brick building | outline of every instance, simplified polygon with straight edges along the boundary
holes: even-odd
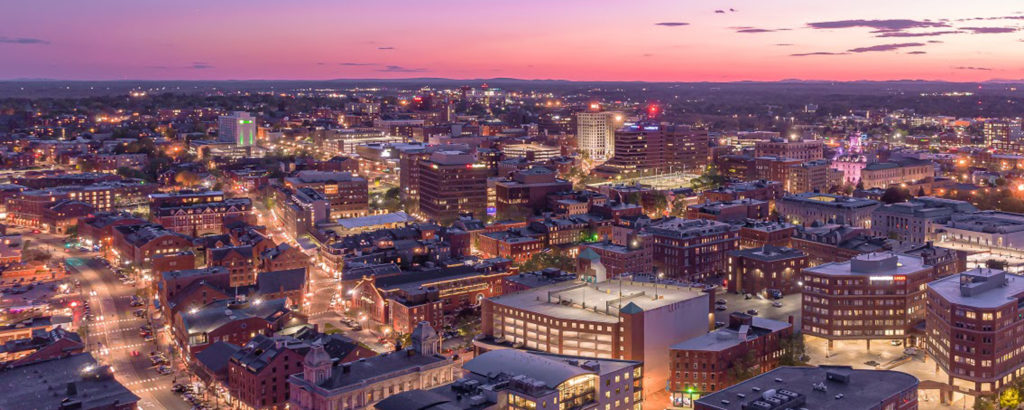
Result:
[[[739,241],[738,228],[725,223],[707,220],[668,218],[645,228],[645,232],[651,235],[654,268],[669,278],[697,281],[706,279],[724,273],[727,259],[727,252],[736,249]]]
[[[800,250],[765,245],[760,248],[752,248],[730,251],[728,255],[728,281],[726,286],[729,291],[750,294],[764,294],[770,290],[777,290],[784,294],[799,293],[800,289],[798,283],[800,271],[807,266],[807,255]]]
[[[733,375],[732,368],[737,365],[755,367],[759,373],[770,371],[778,366],[780,356],[786,352],[783,341],[793,336],[793,325],[789,323],[756,317],[741,313],[731,313],[727,325],[706,334],[683,341],[670,347],[668,353],[670,376],[668,388],[674,405],[683,405],[689,398],[706,395],[730,386],[738,382]]]

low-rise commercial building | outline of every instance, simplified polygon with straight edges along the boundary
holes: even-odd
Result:
[[[694,410],[731,410],[805,408],[810,409],[840,408],[844,410],[912,410],[918,408],[918,378],[898,371],[853,369],[848,366],[820,366],[816,367],[780,367],[696,400]]]
[[[734,366],[744,366],[757,369],[758,373],[769,371],[777,367],[781,356],[786,351],[784,340],[793,337],[793,325],[790,323],[755,317],[742,313],[732,313],[727,325],[711,332],[673,345],[669,348],[670,377],[668,389],[672,396],[672,404],[689,406],[693,398],[706,395],[735,384]]]
[[[729,291],[747,294],[762,294],[778,291],[784,294],[798,293],[800,289],[798,283],[801,270],[807,266],[807,255],[802,251],[790,248],[770,246],[766,245],[759,248],[752,248],[730,251],[728,255],[728,273],[726,287]]]

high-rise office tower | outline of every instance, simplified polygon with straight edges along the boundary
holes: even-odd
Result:
[[[251,116],[248,112],[236,111],[229,115],[223,115],[218,118],[219,129],[218,136],[220,141],[227,142],[233,142],[238,145],[245,146],[255,145],[256,127],[255,118]]]
[[[468,212],[477,217],[483,217],[487,204],[486,194],[488,170],[485,164],[477,162],[473,154],[454,151],[439,151],[431,154],[429,159],[420,161],[419,190],[419,210],[426,217],[444,223],[451,223],[462,212]]]
[[[623,124],[623,114],[615,112],[579,112],[577,116],[577,144],[579,152],[586,152],[593,159],[604,160],[614,155],[614,143],[615,130]]]

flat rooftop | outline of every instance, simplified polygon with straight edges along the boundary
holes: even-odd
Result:
[[[758,400],[770,390],[785,390],[796,394],[796,398],[792,405],[784,404],[774,408],[782,409],[788,408],[861,410],[878,409],[882,401],[916,386],[920,383],[917,378],[903,372],[880,370],[857,370],[844,366],[821,366],[819,367],[780,367],[723,390],[705,396],[697,400],[698,404],[714,409],[725,410],[743,410],[748,403]],[[825,387],[824,391],[815,390],[813,386],[820,384]]]
[[[699,290],[671,285],[629,281],[625,280],[609,280],[598,284],[570,281],[544,286],[496,297],[490,299],[492,303],[499,305],[562,319],[611,323],[618,323],[618,310],[632,304],[645,311],[653,310],[682,301],[707,296]],[[656,292],[659,299],[653,299]]]
[[[1024,276],[1007,273],[996,269],[976,268],[961,273],[948,276],[929,283],[928,287],[948,301],[954,304],[979,308],[995,308],[1011,303],[1017,303],[1018,297],[1024,294]],[[988,281],[998,281],[975,291],[964,289],[981,284]]]
[[[890,252],[878,252],[859,255],[848,261],[828,263],[804,269],[804,272],[838,276],[861,275],[871,276],[886,275],[906,275],[918,272],[929,267],[929,265],[925,265],[922,258]],[[858,261],[875,269],[864,269],[858,268]],[[894,257],[895,263],[891,263]]]

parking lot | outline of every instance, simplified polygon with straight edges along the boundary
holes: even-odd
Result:
[[[787,322],[793,316],[794,330],[798,330],[800,325],[800,294],[784,295],[782,299],[774,300],[757,298],[745,299],[744,295],[720,291],[716,295],[716,300],[726,300],[726,310],[715,310],[715,321],[727,323],[729,315],[734,312],[746,312],[754,308],[758,313],[758,317]],[[780,302],[783,306],[779,307],[771,306],[774,301]]]

